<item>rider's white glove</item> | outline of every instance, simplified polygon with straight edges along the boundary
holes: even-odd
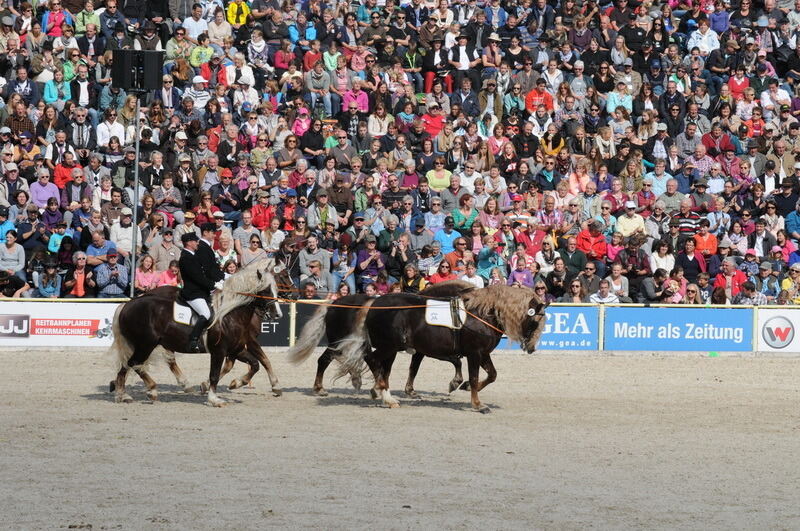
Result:
[[[219,280],[221,281],[217,281],[214,286],[216,288],[214,289],[220,290],[223,288],[224,282],[223,280]]]

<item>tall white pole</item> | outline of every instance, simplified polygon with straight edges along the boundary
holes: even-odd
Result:
[[[135,91],[136,99],[135,124],[135,162],[133,192],[132,225],[132,240],[130,286],[130,297],[133,298],[135,291],[135,281],[137,261],[137,250],[139,190],[140,147],[140,130],[141,126],[140,115],[140,98],[141,94]]]

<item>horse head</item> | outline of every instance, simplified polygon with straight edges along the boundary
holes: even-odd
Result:
[[[266,265],[263,269],[259,268],[256,272],[256,275],[262,288],[257,295],[270,298],[265,300],[267,300],[265,317],[270,321],[280,319],[282,316],[279,299],[281,298],[279,290],[279,283],[278,279],[282,275],[286,275],[286,268],[281,264]]]
[[[530,354],[536,350],[537,343],[543,332],[545,327],[546,304],[537,296],[533,296],[530,301],[522,324],[523,340],[521,346],[525,350]]]

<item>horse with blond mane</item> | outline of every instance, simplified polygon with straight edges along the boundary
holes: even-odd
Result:
[[[212,303],[215,313],[212,321],[204,335],[204,343],[211,356],[209,380],[203,384],[208,393],[208,404],[219,407],[227,402],[216,395],[216,388],[220,377],[232,367],[235,360],[240,360],[248,364],[249,372],[240,379],[234,379],[228,388],[233,389],[247,384],[259,369],[259,364],[263,365],[268,374],[274,395],[280,397],[281,391],[269,360],[257,341],[260,326],[265,317],[270,320],[280,318],[282,314],[277,300],[279,293],[275,275],[283,275],[280,285],[288,285],[290,281],[283,267],[276,265],[271,258],[254,262],[225,280],[222,289],[214,293]],[[178,383],[188,392],[190,388],[185,377],[175,361],[175,352],[187,352],[191,326],[174,321],[173,308],[179,294],[178,288],[165,285],[120,305],[114,316],[113,325],[114,341],[109,352],[115,362],[117,374],[110,386],[112,392],[116,391],[116,402],[132,402],[132,397],[124,390],[128,371],[132,368],[145,383],[147,396],[152,400],[158,399],[156,384],[146,370],[152,353],[159,345],[165,352],[165,358]],[[225,372],[221,369],[225,360]]]
[[[496,372],[490,356],[504,334],[520,344],[525,351],[533,352],[544,329],[546,304],[530,289],[504,286],[491,286],[483,289],[464,290],[459,296],[467,311],[466,318],[459,329],[427,324],[425,304],[431,299],[421,294],[389,294],[367,302],[358,310],[350,327],[351,333],[336,344],[340,362],[339,375],[353,374],[366,362],[374,377],[373,398],[380,398],[387,407],[398,407],[399,403],[389,392],[389,377],[397,352],[403,351],[449,361],[456,357],[467,357],[472,409],[486,413],[490,409],[481,403],[477,393],[496,379]],[[289,355],[295,361],[300,361],[311,353],[306,349],[300,348]],[[325,315],[321,312],[305,326],[323,326],[317,317]],[[479,380],[480,367],[486,371],[488,377],[484,381]]]

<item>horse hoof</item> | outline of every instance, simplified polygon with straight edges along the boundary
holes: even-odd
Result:
[[[283,393],[282,389],[277,388],[273,388],[272,391],[274,397],[281,397]]]
[[[379,395],[377,391],[373,388],[371,389],[370,390],[371,398],[375,400],[379,399]]]
[[[210,386],[208,381],[205,381],[200,384],[200,390],[201,394],[207,394]]]
[[[390,402],[386,403],[386,406],[391,409],[399,408],[400,407],[400,403],[396,401],[392,401],[394,402]]]
[[[491,412],[490,408],[487,406],[482,404],[478,406],[473,406],[473,410],[476,412],[483,414],[487,414]]]
[[[237,379],[233,379],[235,380],[232,380],[228,387],[230,391],[238,388],[242,386],[241,382]]]
[[[419,395],[415,390],[411,389],[406,389],[404,392],[407,397],[413,399],[420,399]]]
[[[121,395],[117,395],[115,398],[116,403],[131,403],[133,402],[133,398],[129,395],[126,393]]]
[[[227,405],[226,401],[221,399],[217,399],[212,401],[210,399],[207,403],[209,406],[221,408]]]
[[[116,390],[116,384],[113,380],[109,382],[109,392],[112,393]]]
[[[461,383],[458,387],[459,390],[468,391],[469,391],[471,387],[469,382],[468,381],[464,381],[466,382]]]
[[[158,395],[157,391],[149,391],[145,393],[148,399],[154,402],[158,401]]]
[[[360,377],[360,376],[357,378],[352,378],[351,382],[354,389],[358,391],[360,391],[360,390],[362,386],[362,381]]]
[[[187,394],[193,394],[194,392],[194,386],[189,385],[185,385],[184,387],[183,385],[183,392]]]
[[[313,389],[312,391],[312,395],[322,397],[328,396],[328,392],[324,388],[321,388],[317,389]]]

